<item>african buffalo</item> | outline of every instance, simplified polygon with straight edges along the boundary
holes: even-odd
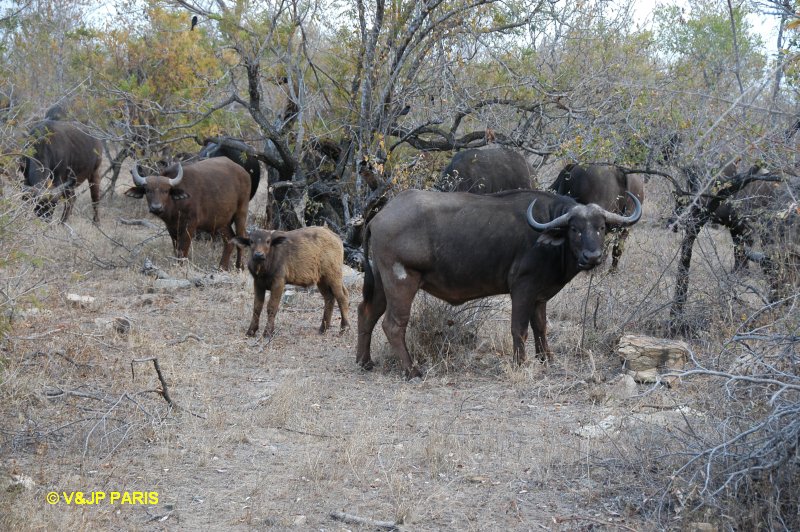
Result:
[[[254,304],[251,322],[247,331],[247,336],[254,336],[258,329],[266,291],[270,290],[270,298],[267,307],[268,320],[263,332],[263,337],[271,337],[274,332],[276,315],[286,283],[304,287],[316,285],[324,299],[324,312],[319,332],[324,333],[330,326],[332,316],[334,300],[338,303],[341,316],[341,332],[349,326],[348,317],[349,294],[343,282],[343,244],[337,235],[325,227],[314,226],[288,231],[275,231],[253,230],[245,237],[237,237],[232,240],[238,247],[251,249],[248,267],[254,281]]]
[[[531,171],[524,157],[515,151],[503,148],[493,148],[491,149],[469,149],[457,153],[444,171],[435,188],[444,191],[450,191],[469,192],[481,194],[489,194],[506,190],[525,189],[531,189],[530,181]]]
[[[714,224],[718,224],[728,228],[734,246],[734,271],[746,269],[748,260],[746,250],[752,247],[755,236],[759,233],[757,225],[773,201],[778,188],[776,183],[767,181],[754,181],[749,183],[732,197],[721,203],[711,214],[709,221]],[[701,173],[699,167],[693,166],[683,170],[687,177],[687,186],[689,195],[676,195],[676,202],[674,211],[668,222],[675,231],[678,226],[674,223],[680,217],[689,202],[696,201],[705,205],[710,201],[710,195],[695,196],[702,190]],[[738,171],[735,162],[729,162],[719,172],[719,178],[732,179]],[[754,165],[747,173],[757,173],[763,171]]]
[[[31,131],[34,152],[32,156],[24,158],[22,162],[25,188],[36,201],[35,210],[36,214],[45,218],[49,218],[59,198],[66,197],[66,202],[61,221],[66,222],[69,216],[75,200],[75,187],[88,179],[94,214],[94,223],[99,222],[98,205],[100,198],[100,170],[102,147],[100,141],[85,133],[70,123],[53,120],[44,120],[36,125]]]
[[[179,163],[166,169],[162,175],[140,176],[135,166],[131,171],[135,186],[125,192],[128,197],[141,198],[146,195],[150,212],[162,219],[165,223],[178,256],[187,257],[192,240],[199,229],[213,234],[220,234],[224,237],[225,247],[220,263],[221,269],[228,269],[234,245],[230,240],[236,235],[245,236],[249,200],[250,178],[242,167],[226,158],[214,158],[201,161],[184,167]],[[241,269],[243,264],[241,250],[237,248],[236,266]],[[231,226],[232,222],[236,228],[235,234]]]
[[[357,363],[365,369],[373,368],[370,352],[371,335],[378,320],[386,311],[383,328],[393,351],[399,358],[407,378],[421,376],[407,350],[405,335],[414,296],[421,289],[452,304],[460,304],[473,299],[509,293],[512,301],[511,325],[515,362],[525,361],[525,344],[529,323],[533,328],[536,351],[542,359],[551,357],[546,338],[546,303],[580,271],[591,269],[601,262],[606,226],[630,226],[641,218],[641,203],[629,192],[635,211],[627,217],[607,211],[594,204],[583,205],[570,198],[541,191],[508,191],[490,195],[409,190],[398,195],[371,220],[366,229],[363,298],[358,310]]]
[[[558,194],[571,197],[583,204],[594,203],[611,212],[619,214],[623,214],[628,211],[629,203],[626,197],[626,192],[632,193],[640,202],[644,202],[644,184],[642,178],[638,175],[627,173],[615,165],[605,164],[593,164],[581,165],[570,163],[563,168],[556,179],[548,188]],[[625,228],[620,228],[615,234],[612,252],[612,262],[611,269],[616,271],[629,231]]]
[[[252,154],[253,150],[241,141],[225,138],[221,142],[217,142],[210,140],[206,140],[205,145],[197,156],[201,159],[219,157],[226,157],[243,167],[248,173],[251,179],[250,196],[251,200],[254,196],[260,183],[261,171],[259,160]]]

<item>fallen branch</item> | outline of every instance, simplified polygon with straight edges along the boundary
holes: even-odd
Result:
[[[152,229],[161,229],[157,225],[153,223],[148,220],[140,219],[131,219],[117,218],[117,222],[126,225],[137,225],[146,227]]]
[[[347,523],[363,525],[391,530],[399,530],[399,525],[397,522],[387,521],[378,521],[349,514],[342,512],[334,511],[329,514],[331,518]]]
[[[37,340],[45,337],[55,333],[61,332],[65,329],[62,327],[60,328],[54,329],[46,332],[24,337],[16,336],[10,337],[11,339],[19,341],[32,340]]]
[[[193,333],[189,333],[191,334],[184,335],[182,338],[169,341],[166,345],[171,346],[186,342],[190,339],[194,339],[198,342],[202,342],[203,338]]]
[[[169,275],[165,272],[153,264],[150,259],[145,259],[141,272],[146,275],[152,275],[159,279],[170,279]]]
[[[272,393],[263,395],[255,400],[245,404],[243,408],[246,410],[251,410],[256,408],[267,402],[272,396]]]
[[[176,408],[176,406],[170,396],[168,391],[168,387],[160,367],[157,356],[144,359],[133,359],[131,362],[132,380],[135,379],[134,367],[134,363],[141,363],[152,362],[162,387],[159,393],[160,393],[165,400],[171,407]]]

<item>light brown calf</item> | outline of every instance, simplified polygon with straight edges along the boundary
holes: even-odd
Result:
[[[282,294],[287,283],[305,287],[316,284],[325,302],[320,334],[330,328],[334,299],[338,304],[341,315],[341,332],[348,328],[348,293],[343,283],[342,269],[343,259],[343,244],[336,234],[324,227],[308,227],[287,232],[256,230],[251,231],[247,237],[236,237],[230,241],[242,248],[250,247],[251,252],[248,268],[254,279],[254,304],[251,323],[247,331],[247,336],[254,336],[258,329],[266,291],[270,290],[270,298],[267,307],[267,324],[262,334],[270,338],[274,332],[274,324]]]

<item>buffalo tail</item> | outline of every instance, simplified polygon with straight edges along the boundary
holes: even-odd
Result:
[[[369,259],[369,245],[370,235],[369,226],[365,230],[363,248],[364,246],[364,251],[362,268],[364,272],[364,279],[362,293],[364,301],[371,301],[374,293],[375,281],[374,274],[371,267]]]

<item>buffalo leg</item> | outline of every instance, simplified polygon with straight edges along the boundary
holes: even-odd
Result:
[[[391,273],[396,276],[388,280],[384,279],[386,293],[392,296],[387,298],[387,309],[382,326],[392,350],[398,357],[407,378],[410,379],[421,376],[420,370],[413,362],[407,348],[405,337],[413,300],[421,283],[419,274],[405,270],[402,277],[398,277],[393,268]]]
[[[629,234],[628,229],[621,229],[613,235],[613,239],[611,272],[616,271],[622,254],[624,250],[626,240]]]
[[[340,283],[331,285],[331,289],[340,311],[341,318],[340,333],[342,333],[349,328],[349,322],[347,317],[349,310],[349,294],[344,284]]]
[[[324,333],[330,326],[334,303],[335,299],[334,298],[333,292],[330,287],[322,281],[321,281],[316,285],[324,299],[324,309],[322,323],[319,330],[320,334]]]
[[[255,336],[259,326],[260,316],[262,312],[265,298],[266,284],[262,281],[254,279],[254,302],[251,321],[246,334],[248,336]]]
[[[90,177],[89,182],[90,193],[94,215],[93,220],[95,223],[99,223],[99,206],[101,190],[100,183],[100,175],[96,170],[95,173]]]
[[[374,365],[371,359],[370,351],[372,334],[377,323],[386,310],[387,302],[380,274],[376,271],[373,276],[372,270],[368,269],[365,275],[363,294],[363,300],[358,307],[357,334],[357,364],[367,370],[373,369]]]
[[[182,258],[188,258],[191,244],[195,232],[195,228],[190,226],[184,227],[179,227],[176,236],[176,247],[177,255]]]
[[[232,240],[235,235],[234,231],[232,230],[230,226],[225,226],[218,231],[222,237],[224,244],[223,254],[220,261],[219,267],[223,270],[229,271],[230,259],[234,246],[237,250],[237,268],[239,265],[239,260],[241,256],[241,249],[235,246],[232,242]]]
[[[247,221],[248,205],[246,202],[245,205],[240,207],[237,211],[234,217],[235,235],[241,237],[245,237],[247,232]],[[244,268],[242,248],[236,247],[237,256],[236,261],[236,268],[240,270]]]
[[[525,298],[517,297],[512,296],[512,306],[511,329],[513,344],[513,356],[514,362],[518,365],[524,363],[526,358],[525,347],[525,343],[528,337],[528,326],[530,318],[530,309],[521,301]]]
[[[748,269],[748,259],[746,253],[747,247],[752,247],[753,239],[748,229],[741,226],[731,226],[729,230],[733,243],[734,263],[734,272],[739,271],[743,271]]]
[[[531,321],[534,337],[535,348],[538,358],[543,361],[552,361],[552,354],[547,343],[546,332],[547,327],[546,310],[546,301],[535,303]]]
[[[65,204],[62,216],[61,222],[65,223],[69,217],[70,214],[76,199],[76,195],[73,187],[67,187],[64,193],[65,200]]]
[[[285,286],[285,281],[276,279],[270,287],[270,297],[267,306],[267,324],[264,329],[263,336],[269,339],[274,333],[276,316]]]

